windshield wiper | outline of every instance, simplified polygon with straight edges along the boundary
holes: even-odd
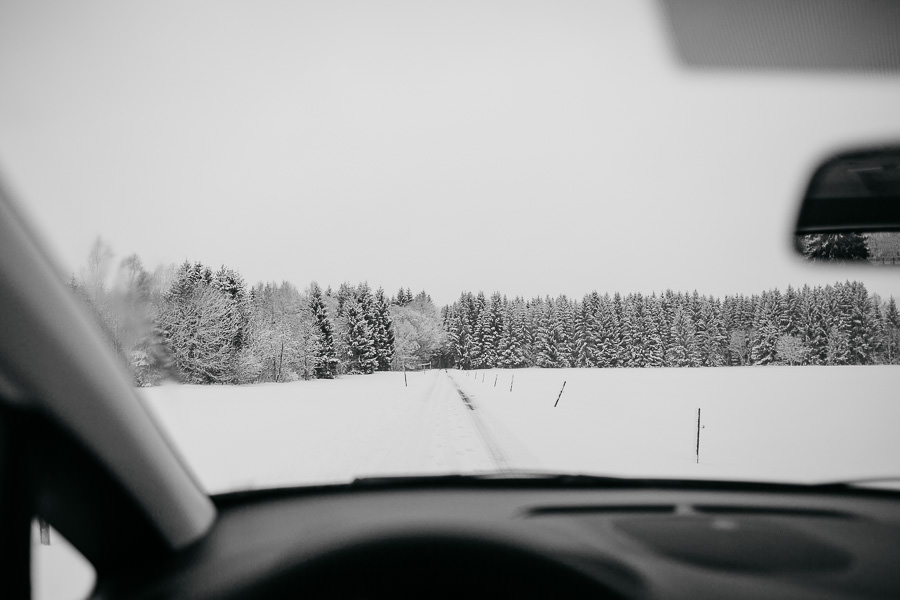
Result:
[[[482,486],[510,487],[519,484],[530,487],[546,485],[553,487],[634,487],[645,480],[608,476],[599,476],[580,474],[566,474],[518,471],[501,471],[488,473],[402,476],[373,476],[356,478],[348,485],[355,488],[436,486],[445,487],[476,485]]]
[[[343,486],[359,489],[433,487],[531,488],[638,489],[726,490],[741,491],[809,493],[834,492],[856,493],[865,492],[896,494],[900,489],[900,477],[880,477],[820,483],[799,483],[731,480],[640,478],[564,473],[504,471],[487,473],[405,476],[360,477]]]
[[[358,477],[349,482],[306,486],[237,491],[213,495],[213,499],[219,507],[250,497],[272,497],[351,491],[372,491],[406,489],[472,489],[558,489],[635,490],[639,489],[693,491],[722,491],[807,494],[819,494],[824,493],[857,495],[862,494],[896,498],[900,493],[900,477],[881,477],[853,480],[816,483],[802,483],[693,479],[636,478],[566,473],[503,471],[487,473]]]
[[[900,476],[884,476],[860,478],[819,483],[813,485],[818,488],[835,489],[876,489],[900,491]]]

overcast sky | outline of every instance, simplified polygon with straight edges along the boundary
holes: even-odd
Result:
[[[545,1],[475,1],[167,2],[2,0],[0,4],[0,168],[5,184],[33,217],[65,269],[77,270],[98,234],[121,256],[136,251],[148,267],[188,259],[237,268],[249,282],[286,279],[300,286],[365,280],[392,293],[400,286],[428,290],[440,304],[467,290],[523,295],[676,289],[721,294],[859,278],[874,292],[900,295],[900,271],[811,267],[788,252],[789,232],[807,176],[829,152],[874,141],[900,140],[900,77],[855,75],[725,74],[684,70],[674,59],[659,8],[651,2]]]

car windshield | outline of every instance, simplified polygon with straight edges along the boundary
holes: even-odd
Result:
[[[885,71],[696,68],[680,60],[665,7],[648,1],[600,2],[161,2],[139,4],[92,0],[0,3],[0,172],[5,186],[34,223],[72,292],[95,319],[133,381],[138,395],[209,492],[336,483],[363,477],[462,473],[579,473],[617,476],[813,482],[900,475],[899,421],[900,277],[890,268],[805,263],[793,247],[792,228],[809,174],[829,155],[863,144],[900,141],[900,76]]]

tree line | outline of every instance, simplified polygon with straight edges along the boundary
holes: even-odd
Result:
[[[442,322],[448,338],[442,360],[463,369],[539,367],[685,367],[782,364],[793,365],[839,365],[898,364],[900,341],[900,315],[893,297],[886,301],[868,293],[862,282],[846,282],[833,285],[769,290],[757,294],[720,297],[669,291],[658,295],[589,293],[580,302],[564,296],[510,300],[500,294],[463,293],[458,300],[442,310]]]
[[[885,302],[858,282],[764,291],[760,294],[719,297],[670,291],[659,294],[588,294],[579,301],[563,296],[526,299],[467,292],[439,311],[426,291],[413,295],[409,288],[400,288],[393,297],[364,283],[323,289],[314,282],[302,291],[288,282],[247,284],[238,272],[223,265],[217,270],[196,261],[146,270],[137,254],[115,262],[112,251],[98,239],[80,276],[73,276],[69,285],[93,312],[111,344],[131,370],[138,385],[152,385],[166,378],[189,383],[243,383],[288,381],[401,369],[423,364],[464,369],[542,367],[686,367],[783,364],[794,365],[900,364],[900,315],[893,297]]]
[[[199,262],[186,261],[179,266],[160,267],[148,273],[137,255],[130,255],[116,264],[111,250],[99,239],[90,252],[86,268],[68,283],[94,314],[112,346],[131,370],[137,385],[152,385],[166,378],[188,383],[246,383],[334,377],[343,374],[367,374],[430,360],[444,342],[439,312],[425,291],[414,297],[409,288],[399,290],[392,298],[379,288],[373,291],[367,283],[340,285],[337,290],[321,289],[315,282],[302,292],[289,283],[259,283],[249,288],[239,273],[223,265],[217,271]]]

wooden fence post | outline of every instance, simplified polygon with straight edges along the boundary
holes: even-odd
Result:
[[[561,389],[555,403],[554,402],[554,407],[557,407],[559,401],[564,390],[566,383],[566,381],[564,381]]]
[[[697,427],[696,442],[696,464],[699,464],[700,436],[701,422],[701,409],[698,407]]]

